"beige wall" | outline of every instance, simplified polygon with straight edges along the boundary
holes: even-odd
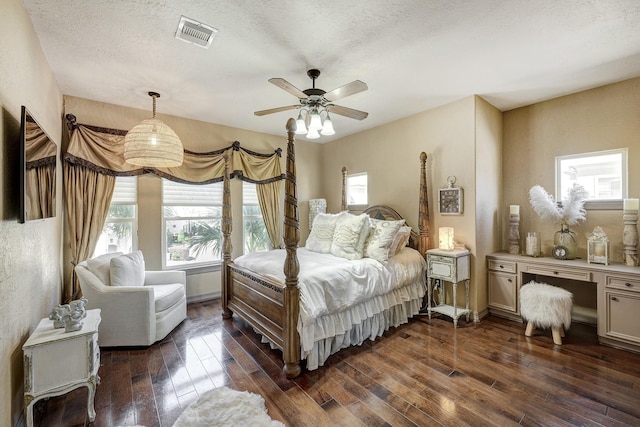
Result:
[[[282,136],[273,136],[235,128],[176,117],[158,114],[159,118],[172,128],[180,137],[186,149],[197,152],[211,151],[228,146],[234,141],[240,141],[242,147],[255,151],[268,153],[282,147],[282,167],[284,172],[286,152],[286,115],[282,116]],[[138,178],[138,238],[138,248],[144,252],[146,267],[150,270],[160,270],[162,266],[162,234],[161,179],[151,174]],[[118,129],[129,129],[142,120],[149,117],[150,111],[134,109],[65,95],[64,100],[65,114],[75,114],[79,123]],[[321,186],[319,159],[319,145],[299,140],[296,145],[298,196],[300,204],[301,239],[305,240],[308,233],[308,199],[316,196],[320,191]],[[188,270],[187,285],[187,295],[190,301],[219,295],[221,290],[220,279],[220,272],[198,273]],[[242,215],[241,180],[232,180],[232,200],[234,221],[232,239],[234,250],[234,257],[242,254]],[[65,261],[70,257],[67,250]],[[157,108],[161,112],[161,103]]]
[[[47,316],[52,307],[59,303],[61,293],[62,263],[60,255],[62,244],[62,224],[61,169],[58,168],[56,208],[58,214],[55,218],[30,222],[23,224],[18,223],[19,199],[19,134],[21,105],[25,105],[59,147],[61,140],[62,97],[21,0],[4,0],[0,17],[0,38],[2,45],[0,52],[0,159],[1,163],[0,184],[2,190],[0,200],[0,236],[0,329],[0,425],[11,426],[22,420],[23,396],[23,376],[22,345],[41,318]]]
[[[328,202],[328,212],[339,211],[341,200],[341,169],[345,165],[349,174],[364,172],[368,174],[369,205],[385,204],[395,208],[417,231],[419,192],[420,152],[424,151],[428,154],[427,169],[431,230],[431,247],[437,247],[437,229],[443,226],[454,226],[456,240],[466,245],[472,254],[471,308],[476,312],[486,309],[486,275],[484,265],[484,255],[497,249],[494,242],[496,213],[499,205],[501,113],[480,98],[471,96],[450,104],[440,107],[326,144],[322,149],[323,193]],[[456,186],[464,189],[464,215],[439,215],[437,203],[437,190],[447,184],[447,176],[456,176]],[[484,229],[479,236],[484,240],[478,245],[477,227]]]
[[[488,302],[487,287],[486,280],[487,276],[485,256],[500,249],[500,216],[502,177],[502,113],[480,97],[476,97],[475,129],[476,133],[476,191],[475,195],[476,237],[476,251],[472,266],[476,285],[471,288],[472,295],[471,300],[475,302],[475,308],[481,318],[485,315]]]
[[[536,184],[543,186],[550,194],[555,194],[555,156],[583,153],[620,148],[628,148],[629,182],[629,197],[640,198],[640,106],[640,77],[521,108],[504,113],[503,203],[500,217],[505,224],[509,204],[520,204],[520,226],[521,238],[529,231],[540,231],[543,243],[543,253],[549,257],[554,235],[559,226],[549,223],[542,223],[528,201],[528,190]],[[587,221],[570,228],[578,234],[579,256],[585,258],[587,237],[596,226],[601,226],[610,238],[612,259],[616,261],[622,261],[623,248],[622,243],[623,222],[621,210],[603,211],[587,211]],[[502,226],[502,248],[506,249],[508,245],[508,223]]]

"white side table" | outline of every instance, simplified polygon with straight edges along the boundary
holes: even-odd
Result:
[[[436,249],[427,250],[427,277],[428,299],[427,312],[430,320],[432,312],[439,313],[453,318],[454,327],[457,327],[457,322],[459,317],[466,315],[466,320],[468,323],[470,314],[469,305],[470,254],[469,250],[451,250],[451,251]],[[443,301],[438,301],[438,305],[432,307],[431,303],[432,299],[433,279],[439,279],[445,282],[451,282],[453,286],[453,300],[451,304],[447,304]],[[465,281],[466,301],[466,308],[458,307],[456,303],[457,299],[457,288],[459,283]],[[444,282],[442,285],[444,290]]]
[[[33,406],[38,400],[64,394],[83,385],[88,388],[88,414],[90,422],[95,420],[94,398],[96,387],[99,382],[98,370],[100,363],[100,352],[98,344],[98,329],[101,319],[99,309],[87,310],[87,316],[82,320],[83,326],[81,330],[70,332],[65,332],[64,328],[54,329],[52,320],[46,318],[41,320],[37,327],[22,347],[24,356],[24,396],[27,427],[33,427]]]

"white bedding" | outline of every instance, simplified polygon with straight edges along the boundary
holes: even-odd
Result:
[[[301,248],[296,251],[300,265],[299,284],[301,295],[300,316],[297,329],[300,334],[303,358],[313,350],[314,343],[349,331],[351,327],[380,314],[391,307],[410,300],[417,301],[424,295],[426,262],[416,250],[406,247],[388,261],[386,265],[370,258],[350,260]],[[270,277],[283,283],[285,279],[283,269],[286,250],[273,250],[273,251],[244,255],[233,261],[236,265]]]

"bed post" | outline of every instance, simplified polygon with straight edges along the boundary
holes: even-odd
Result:
[[[342,196],[341,207],[341,211],[346,211],[347,209],[346,189],[347,169],[348,168],[344,167],[342,169]]]
[[[223,262],[221,280],[222,278],[222,318],[230,318],[233,312],[228,308],[228,304],[231,288],[228,266],[231,260],[232,245],[230,236],[232,231],[232,219],[230,193],[230,175],[229,171],[230,153],[228,152],[224,154],[224,160],[225,164],[224,168],[223,189],[223,216],[222,223],[223,245]]]
[[[419,221],[418,225],[419,229],[419,240],[418,247],[422,256],[426,256],[426,252],[430,247],[429,224],[428,191],[427,193],[426,165],[427,155],[425,152],[421,152],[420,157],[421,168],[420,175],[419,213]]]
[[[299,265],[297,255],[297,248],[299,241],[299,227],[296,182],[295,153],[294,143],[296,124],[294,119],[290,118],[286,125],[288,139],[287,144],[285,195],[284,239],[286,250],[286,255],[284,269],[285,278],[284,301],[285,316],[284,323],[284,347],[283,351],[284,363],[283,371],[287,378],[293,378],[299,375],[301,371],[300,364],[300,338],[297,328],[300,306],[300,292],[298,284]]]

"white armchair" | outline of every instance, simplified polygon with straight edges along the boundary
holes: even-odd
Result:
[[[87,300],[86,309],[100,308],[102,320],[99,329],[99,338],[100,346],[110,347],[115,346],[148,346],[165,337],[186,318],[186,275],[184,271],[144,271],[144,263],[142,261],[142,270],[144,274],[144,284],[111,286],[109,278],[109,259],[122,254],[110,254],[81,262],[75,268],[82,293]]]

